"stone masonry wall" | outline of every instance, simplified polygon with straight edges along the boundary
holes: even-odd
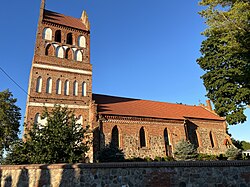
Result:
[[[103,123],[102,134],[103,132],[102,142],[101,143],[103,146],[109,144],[111,141],[112,133],[112,129],[117,126],[119,134],[119,146],[124,152],[126,158],[130,158],[139,157],[143,158],[145,157],[149,157],[153,159],[158,156],[161,157],[166,157],[166,152],[164,136],[164,130],[167,129],[168,131],[168,137],[170,145],[172,145],[173,149],[177,142],[181,140],[186,138],[183,123],[182,121],[174,121],[168,120],[170,121],[164,123],[158,122],[153,122],[147,121],[143,122],[133,121],[124,121],[120,120],[114,121],[109,120],[109,121]],[[140,147],[140,135],[139,135],[141,127],[143,127],[145,131],[145,135],[146,145],[145,147]]]
[[[16,186],[21,187],[46,187],[50,186],[57,187],[57,186],[64,187],[76,186],[93,187],[130,187],[139,186],[158,187],[162,186],[167,187],[171,186],[172,187],[195,187],[202,186],[207,187],[211,186],[224,187],[246,187],[250,186],[250,161],[209,161],[197,162],[188,161],[184,162],[155,162],[133,163],[119,163],[85,164],[79,164],[71,165],[67,164],[45,165],[31,165],[9,166],[0,166],[0,187],[12,187]]]

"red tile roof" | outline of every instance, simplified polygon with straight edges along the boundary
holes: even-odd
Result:
[[[84,24],[82,23],[81,19],[76,18],[69,16],[68,16],[58,13],[47,10],[44,10],[44,14],[43,21],[45,21],[53,23],[70,27],[82,30],[88,30]]]
[[[169,119],[180,119],[182,120],[189,117],[190,118],[208,119],[217,120],[225,120],[201,106],[192,106],[180,104],[176,104],[163,102],[151,101],[147,100],[135,99],[119,97],[96,94],[93,94],[93,99],[98,106],[98,112],[101,114],[118,115],[125,116],[148,117],[154,118]]]

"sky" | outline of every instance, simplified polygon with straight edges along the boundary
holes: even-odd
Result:
[[[91,25],[91,63],[93,66],[93,92],[95,93],[134,98],[192,105],[198,105],[206,102],[206,91],[200,78],[204,73],[195,60],[201,56],[199,50],[202,42],[205,38],[200,34],[206,27],[203,20],[198,13],[203,7],[198,6],[198,1],[194,0],[181,0],[177,1],[155,0],[58,0],[46,0],[46,9],[50,10],[74,17],[80,18],[82,11],[86,9]],[[27,91],[30,70],[32,62],[40,4],[40,0],[27,1],[13,0],[1,2],[0,11],[1,26],[0,33],[1,44],[0,51],[0,67],[6,71],[11,78],[17,82],[21,89],[10,80],[4,73],[0,71],[0,92],[8,88],[18,100],[17,105],[21,108],[22,118],[21,124],[23,124],[23,117],[25,114],[25,107],[27,95],[23,90]],[[229,131],[235,139],[250,141],[250,109],[246,109],[246,115],[249,117],[245,123],[234,126],[229,126]]]

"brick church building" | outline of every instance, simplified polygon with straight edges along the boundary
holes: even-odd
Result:
[[[137,157],[149,157],[154,158],[158,156],[162,157],[167,156],[171,156],[175,148],[176,143],[182,139],[186,139],[197,146],[200,153],[215,154],[224,153],[231,141],[226,131],[227,126],[225,120],[214,113],[209,102],[204,106],[192,106],[145,100],[111,96],[92,93],[92,65],[90,62],[90,26],[86,12],[83,12],[80,19],[53,12],[45,9],[45,0],[42,0],[41,4],[34,55],[30,74],[27,103],[26,106],[26,122],[28,126],[34,122],[43,124],[47,122],[40,117],[45,107],[50,108],[57,104],[62,106],[66,106],[70,109],[74,110],[78,120],[83,126],[90,125],[93,142],[89,153],[89,157],[91,161],[95,160],[98,151],[111,142],[118,146],[124,151],[126,158]]]

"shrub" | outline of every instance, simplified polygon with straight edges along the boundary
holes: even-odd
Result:
[[[232,147],[228,148],[225,154],[225,155],[228,159],[229,160],[235,160],[240,158],[242,153],[241,154],[241,150],[235,147]]]
[[[176,146],[174,153],[175,158],[178,160],[191,160],[197,157],[197,150],[194,145],[187,141],[183,139],[177,143]]]
[[[124,154],[122,149],[120,149],[112,144],[110,144],[105,147],[105,148],[100,151],[98,159],[99,162],[121,162],[125,161]]]
[[[197,160],[218,160],[217,156],[215,155],[202,154],[198,154]]]

